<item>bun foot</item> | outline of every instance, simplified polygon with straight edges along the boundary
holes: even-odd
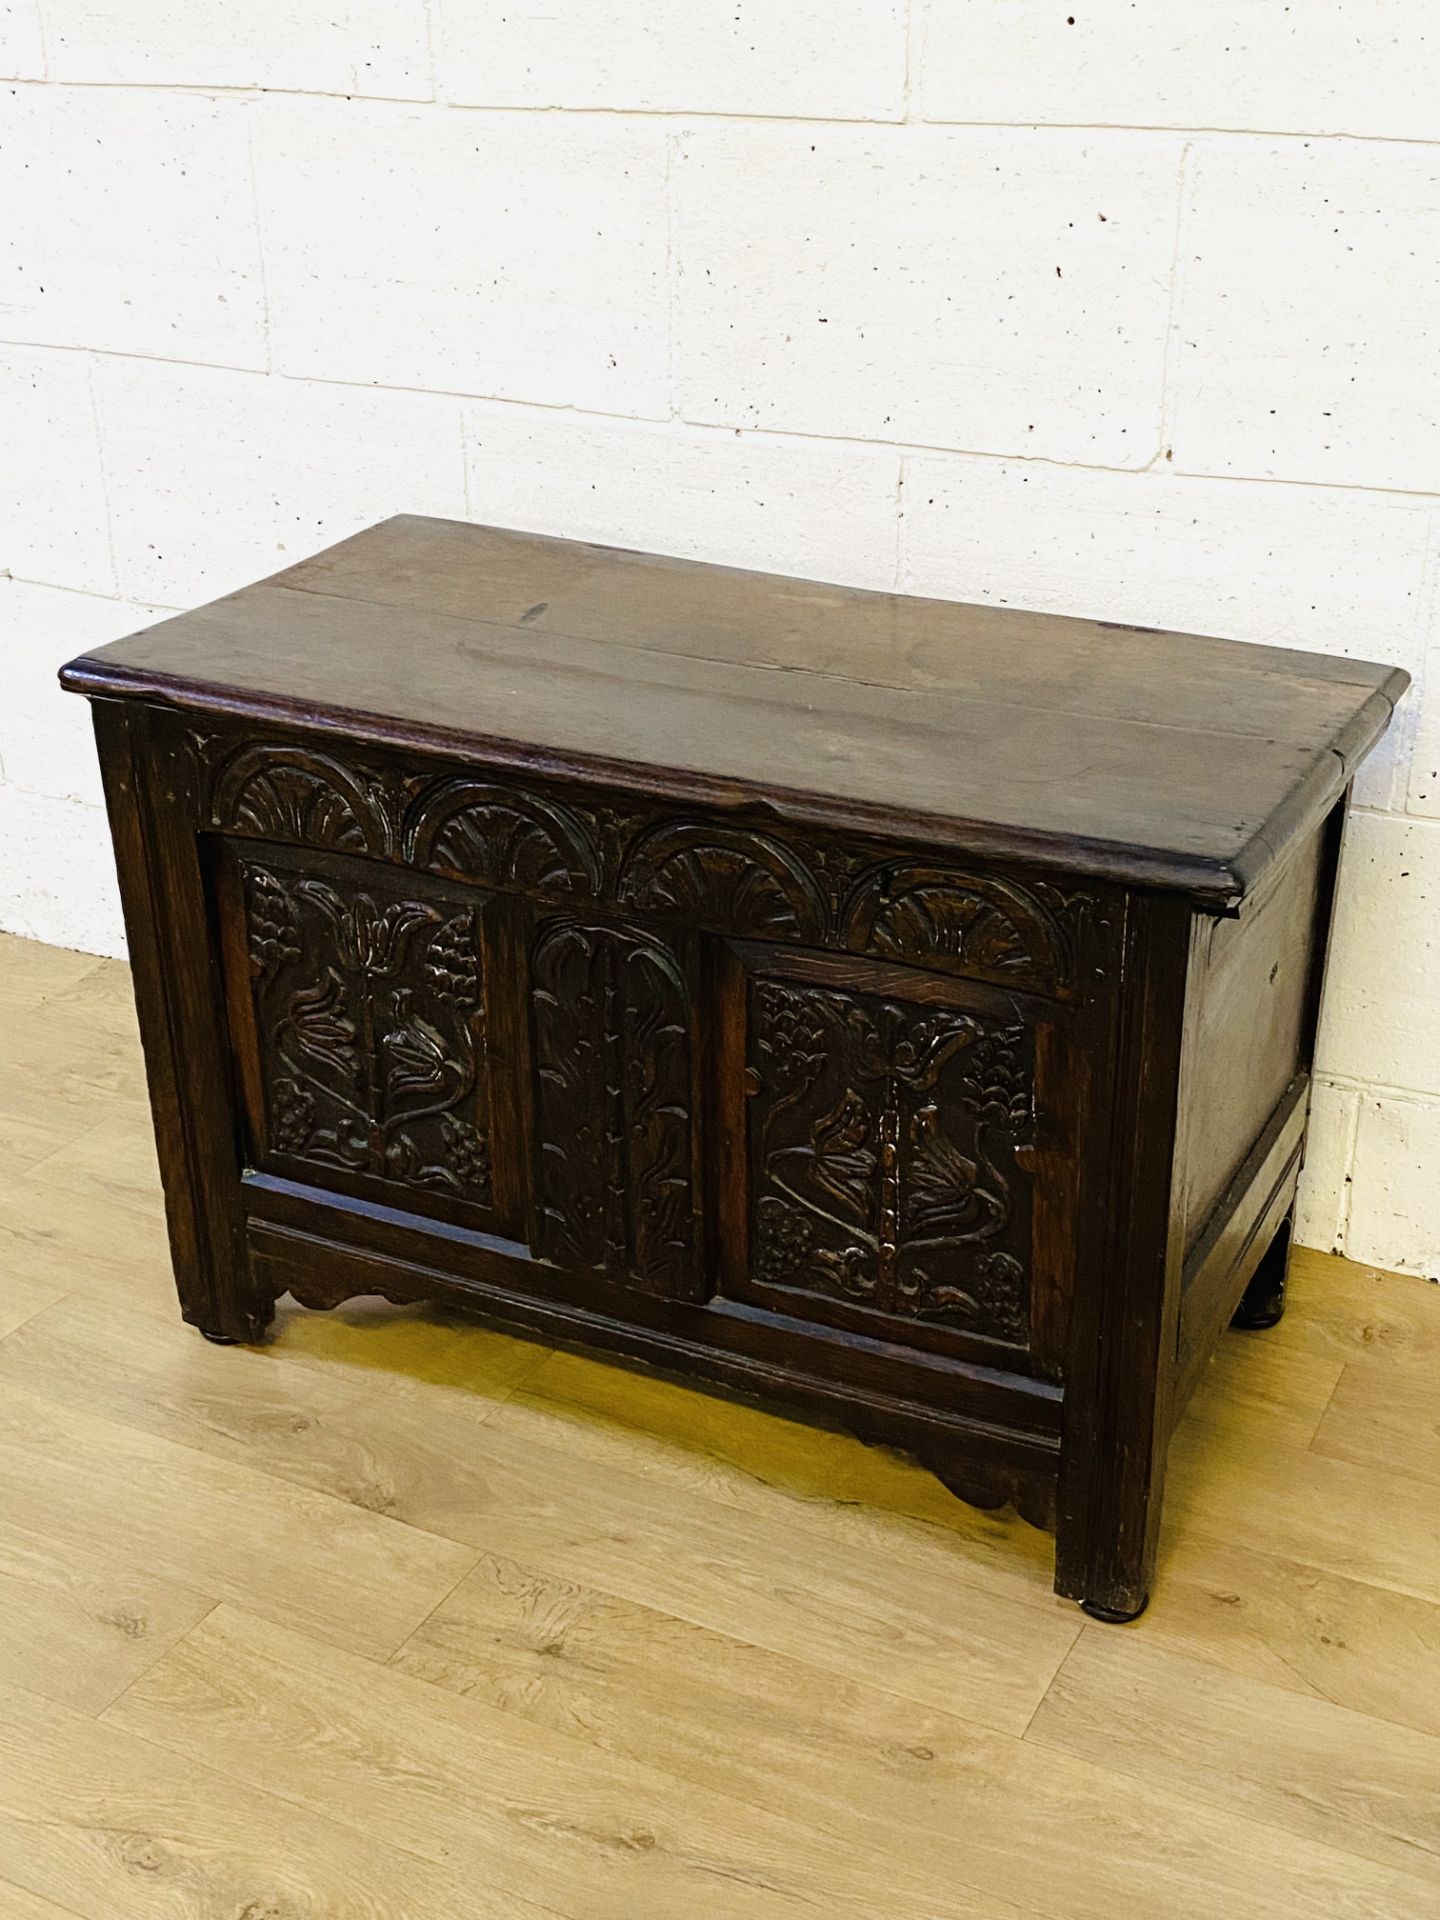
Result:
[[[1277,1231],[1246,1289],[1230,1323],[1234,1329],[1249,1331],[1267,1330],[1277,1325],[1284,1314],[1289,1254],[1291,1241],[1291,1219],[1287,1216]]]
[[[204,1338],[211,1343],[224,1346],[241,1344],[236,1338],[230,1335],[201,1328],[199,1330]]]
[[[1235,1330],[1250,1331],[1267,1330],[1277,1325],[1283,1316],[1285,1300],[1283,1283],[1280,1288],[1253,1300],[1248,1291],[1230,1324]]]

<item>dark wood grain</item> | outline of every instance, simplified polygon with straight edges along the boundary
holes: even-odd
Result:
[[[1185,1118],[1182,1184],[1187,1249],[1202,1230],[1250,1142],[1259,1134],[1296,1076],[1304,1071],[1314,1042],[1312,992],[1317,944],[1328,918],[1330,881],[1325,835],[1317,834],[1255,894],[1242,919],[1196,918],[1190,963],[1190,1003],[1193,1023],[1180,1098]]]
[[[1056,1528],[1056,1587],[1105,1620],[1143,1610],[1158,1552],[1166,1452],[1175,1417],[1232,1314],[1257,1324],[1279,1312],[1349,773],[1382,728],[1405,676],[1351,662],[837,589],[439,522],[398,519],[243,593],[66,668],[65,683],[94,695],[183,1314],[216,1340],[258,1339],[282,1290],[319,1309],[364,1292],[435,1302],[798,1412],[915,1453],[961,1496]]]
[[[759,799],[797,821],[915,832],[976,852],[1062,858],[1069,870],[1182,887],[1198,899],[1233,905],[1339,795],[1409,681],[1399,669],[1213,640],[812,584],[408,516],[382,524],[303,565],[72,664],[66,683],[84,692],[153,693],[182,706],[336,729],[356,738],[483,755],[490,765],[607,777],[643,792],[684,780],[714,805]]]
[[[239,1109],[224,1005],[219,944],[207,906],[200,846],[195,834],[196,768],[184,736],[154,724],[153,715],[98,702],[94,718],[112,830],[166,1209],[172,1260],[183,1316],[213,1338],[258,1339],[269,1322],[273,1304],[258,1292],[246,1258],[244,1213],[238,1182],[243,1163]]]
[[[1103,1183],[1102,1238],[1072,1315],[1057,1541],[1057,1586],[1105,1618],[1133,1618],[1146,1605],[1155,1558],[1173,1395],[1173,1366],[1179,1316],[1183,1221],[1175,1186],[1181,1054],[1185,1027],[1189,914],[1174,897],[1140,894],[1127,905],[1122,964],[1125,990],[1114,1007],[1112,1135],[1091,1169],[1097,1184]]]

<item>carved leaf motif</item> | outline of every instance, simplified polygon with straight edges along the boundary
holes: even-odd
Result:
[[[925,1127],[916,1127],[914,1157],[909,1170],[910,1225],[917,1237],[930,1237],[965,1226],[974,1210],[979,1169],[977,1162],[962,1153],[955,1143],[934,1133],[934,1108],[925,1113]]]
[[[965,1104],[991,1125],[1017,1135],[1027,1131],[1033,1120],[1033,1086],[1022,1051],[1026,1039],[1023,1026],[988,1026],[977,1030],[976,1041],[961,1094]]]
[[[694,1286],[689,999],[683,977],[672,955],[652,937],[635,930],[560,922],[540,932],[531,961],[537,1073],[538,1178],[542,1213],[541,1252],[557,1263],[582,1266],[654,1293],[688,1294]]]
[[[817,1121],[811,1131],[811,1142],[817,1153],[837,1158],[851,1154],[868,1140],[870,1128],[865,1105],[853,1089],[847,1089],[836,1106]]]
[[[903,1020],[893,1032],[890,1055],[893,1071],[910,1087],[919,1092],[932,1089],[946,1065],[956,1054],[973,1051],[984,1030],[967,1014],[953,1012],[933,1017]]]
[[[222,762],[213,782],[211,809],[213,825],[270,840],[381,854],[388,852],[394,839],[386,801],[379,783],[352,772],[332,756],[294,745],[264,743],[245,745]]]
[[[871,869],[854,887],[843,913],[845,943],[853,949],[899,959],[949,967],[1002,981],[1025,980],[1046,991],[1067,985],[1073,972],[1076,926],[1083,896],[1057,896],[1052,889],[1028,889],[1013,880],[910,861],[890,861]]]
[[[283,809],[297,829],[297,837],[332,845],[363,845],[363,828],[348,801],[321,778],[294,770],[272,775],[272,790],[281,796]]]
[[[447,1111],[441,1118],[441,1133],[445,1146],[447,1163],[461,1187],[488,1194],[490,1183],[490,1156],[488,1144],[474,1125]]]
[[[480,1004],[480,969],[475,914],[466,912],[447,920],[430,940],[425,963],[425,973],[437,998],[447,1005],[462,1010],[474,1009]]]
[[[411,994],[403,993],[395,995],[395,1011],[405,1023],[385,1034],[383,1042],[389,1093],[393,1096],[432,1095],[442,1090],[458,1065],[448,1053],[444,1036],[417,1014],[410,1012]]]
[[[826,1027],[810,1000],[772,982],[761,982],[757,989],[759,1013],[756,1030],[756,1049],[771,1081],[778,1088],[795,1090],[809,1083],[819,1070],[826,1042]]]
[[[412,807],[404,831],[405,854],[419,866],[449,872],[489,885],[545,894],[596,894],[599,890],[599,861],[583,822],[575,811],[561,803],[519,788],[466,778],[446,781],[422,794]]]
[[[871,1117],[864,1101],[853,1089],[847,1089],[835,1107],[816,1121],[809,1135],[814,1157],[812,1175],[815,1183],[863,1219],[865,1215],[867,1190],[877,1167],[877,1158],[871,1147]]]
[[[956,885],[919,887],[886,906],[877,917],[872,935],[876,949],[898,955],[918,954],[964,962],[980,971],[1021,974],[1033,973],[1037,960],[1014,921],[1002,914],[993,903]]]
[[[310,878],[299,883],[300,896],[317,904],[330,920],[341,961],[347,967],[378,978],[394,978],[404,967],[409,936],[420,926],[436,924],[440,916],[430,905],[410,900],[395,901],[381,907],[369,893],[359,892],[343,896],[327,883]]]
[[[940,1128],[937,1108],[932,1105],[922,1108],[912,1124],[912,1149],[907,1186],[909,1235],[916,1240],[947,1239],[960,1242],[984,1238],[1004,1230],[1010,1218],[1008,1184],[996,1164],[968,1156]]]
[[[621,899],[646,911],[677,913],[691,923],[769,939],[804,938],[819,941],[829,921],[823,889],[798,855],[768,834],[707,824],[687,823],[654,828],[631,848],[621,879]]]
[[[864,1300],[873,1296],[875,1287],[871,1250],[852,1243],[838,1248],[819,1248],[814,1255],[815,1265],[833,1291],[855,1300]]]
[[[536,1035],[538,1170],[541,1209],[540,1253],[557,1264],[606,1269],[623,1255],[610,1241],[603,1189],[615,1153],[610,1131],[613,1114],[595,1094],[596,1085],[608,1087],[609,1077],[603,1060],[605,1020],[598,940],[584,929],[562,923],[539,938],[531,961],[532,999]]]
[[[275,875],[262,867],[251,870],[248,889],[249,931],[249,951],[253,973],[263,978],[299,956],[298,932],[289,896]]]
[[[778,1283],[804,1265],[813,1247],[814,1228],[808,1215],[797,1205],[788,1205],[774,1194],[761,1197],[755,1212],[755,1270],[762,1279]]]
[[[271,1108],[271,1132],[276,1145],[281,1151],[293,1154],[303,1154],[311,1142],[315,1124],[315,1097],[303,1089],[290,1076],[277,1077],[272,1089]]]
[[[356,1074],[358,1067],[356,1048],[357,1026],[350,1012],[346,983],[333,968],[328,968],[320,984],[299,990],[291,999],[288,1012],[288,1027],[299,1052],[328,1067],[336,1068],[348,1077]]]
[[[974,1263],[966,1285],[949,1278],[935,1279],[918,1266],[901,1283],[902,1297],[916,1308],[970,1326],[1013,1344],[1023,1344],[1027,1330],[1027,1291],[1025,1270],[1013,1255],[997,1250],[982,1254]]]

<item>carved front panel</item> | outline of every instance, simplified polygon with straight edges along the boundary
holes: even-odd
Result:
[[[654,1294],[692,1298],[700,1289],[693,1131],[693,1004],[676,952],[655,936],[630,927],[590,924],[566,918],[542,924],[534,940],[530,967],[536,1079],[537,1253],[560,1266],[599,1274]]]
[[[321,1184],[354,1190],[393,1186],[397,1205],[461,1217],[496,1213],[482,896],[450,892],[368,861],[306,867],[276,848],[236,860],[231,893],[239,896],[248,991],[239,1038],[259,1161]]]
[[[751,975],[744,990],[750,1290],[799,1311],[798,1294],[836,1302],[853,1310],[944,1326],[1014,1345],[1027,1344],[1032,1273],[1032,1195],[1037,1033],[1013,1008],[927,1004],[802,980]]]

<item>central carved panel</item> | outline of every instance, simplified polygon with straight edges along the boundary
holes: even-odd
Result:
[[[259,1080],[261,1150],[317,1170],[425,1190],[484,1212],[493,1206],[480,900],[407,885],[406,876],[366,863],[359,876],[298,871],[278,859],[239,862],[254,1021],[253,1067]]]
[[[542,926],[532,949],[531,980],[535,1054],[539,1254],[562,1268],[591,1271],[656,1294],[692,1297],[699,1291],[692,1129],[692,1007],[685,977],[675,953],[657,937],[634,929],[562,920]]]
[[[1030,1156],[1034,1133],[1034,1034],[1023,1022],[779,979],[752,978],[747,988],[751,1274],[758,1289],[825,1296],[879,1313],[935,1321],[1017,1345],[1027,1339],[1031,1229]]]

